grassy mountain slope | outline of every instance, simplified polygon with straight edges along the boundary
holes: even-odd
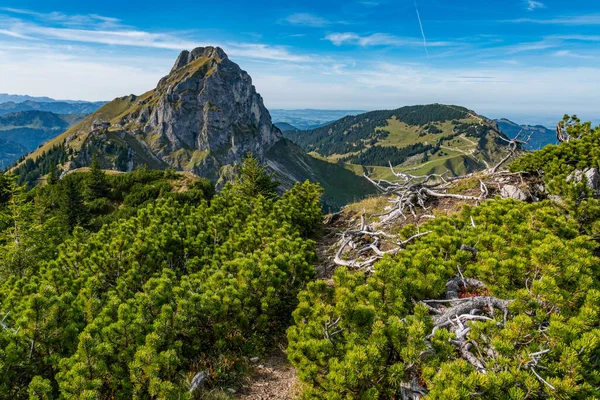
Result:
[[[399,109],[375,111],[355,116],[348,116],[323,127],[307,131],[285,132],[285,136],[299,145],[305,150],[320,156],[329,161],[344,163],[347,169],[357,172],[365,169],[379,177],[390,175],[388,162],[401,169],[417,171],[425,173],[450,171],[455,174],[459,174],[485,168],[491,163],[501,157],[500,150],[504,143],[497,137],[503,135],[498,129],[495,123],[463,107],[449,105],[433,104],[404,107]]]
[[[88,138],[93,126],[94,122],[101,121],[116,122],[119,116],[135,108],[135,99],[144,99],[150,92],[138,97],[133,95],[117,98],[103,106],[93,113],[87,116],[76,125],[49,141],[29,155],[27,157],[34,160],[36,159],[54,147],[68,141],[68,147],[75,151],[79,151]]]
[[[307,180],[314,182],[319,182],[324,189],[323,202],[330,209],[337,209],[358,199],[362,199],[367,195],[375,193],[375,188],[366,179],[357,179],[356,175],[351,171],[334,164],[318,159],[307,154],[298,146],[288,140],[283,139],[270,149],[266,155],[267,164],[276,174],[277,179],[288,187],[297,181],[301,182]]]

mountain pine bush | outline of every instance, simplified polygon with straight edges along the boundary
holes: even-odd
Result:
[[[107,222],[95,233],[77,226],[55,254],[36,258],[34,252],[27,269],[16,271],[13,263],[2,263],[4,281],[0,285],[2,328],[0,332],[0,392],[3,398],[62,399],[134,398],[178,399],[191,398],[190,386],[196,374],[205,374],[207,386],[229,383],[242,373],[249,357],[264,354],[291,323],[291,314],[297,303],[297,294],[314,275],[315,244],[310,238],[319,228],[322,216],[320,206],[321,188],[310,183],[298,184],[281,196],[264,197],[246,181],[245,192],[230,184],[209,201],[204,199],[195,204],[180,202],[176,196],[164,196],[139,207],[135,215]],[[12,208],[36,206],[15,192],[8,199],[6,213],[12,216],[1,238],[4,252],[15,253],[15,247],[27,245],[36,250],[24,239],[38,231],[30,227],[35,223],[14,213]],[[19,241],[15,244],[14,220],[22,227]],[[78,192],[82,194],[93,178],[89,176]]]
[[[470,399],[474,397],[489,399],[583,399],[600,398],[600,260],[596,255],[598,250],[597,237],[600,205],[591,189],[566,177],[576,170],[599,166],[600,131],[573,119],[567,124],[574,140],[524,156],[512,164],[511,169],[542,175],[549,194],[560,194],[565,201],[528,203],[511,200],[491,200],[477,207],[466,206],[458,215],[438,218],[419,227],[405,226],[401,234],[407,238],[420,231],[431,231],[394,256],[388,255],[376,264],[372,275],[340,269],[335,272],[332,286],[323,281],[311,282],[299,296],[300,303],[294,313],[295,324],[288,330],[288,356],[298,371],[305,399],[382,399],[401,398],[407,387],[418,386],[426,399]],[[485,372],[478,371],[452,342],[456,335],[445,329],[433,329],[433,311],[422,301],[446,298],[446,283],[455,276],[477,279],[485,284],[487,293],[476,293],[509,301],[507,317],[498,312],[489,320],[468,322],[470,352],[484,364]]]
[[[579,235],[577,222],[548,202],[532,204],[505,200],[488,202],[479,207],[464,209],[460,215],[435,219],[421,229],[433,231],[394,257],[389,256],[377,263],[374,274],[370,276],[341,269],[335,273],[333,288],[322,281],[312,282],[300,295],[300,304],[294,313],[295,325],[288,330],[290,360],[297,368],[305,389],[304,398],[343,399],[368,398],[400,398],[402,382],[418,381],[428,390],[428,398],[449,399],[468,399],[476,392],[483,398],[550,398],[587,398],[597,394],[600,381],[597,364],[600,353],[600,314],[596,311],[600,301],[600,260],[593,255],[597,245],[588,237]],[[477,345],[475,352],[486,363],[487,373],[483,374],[461,358],[455,346],[449,342],[451,334],[440,328],[431,339],[432,351],[428,350],[426,339],[433,327],[428,309],[418,303],[422,300],[444,298],[447,281],[460,271],[466,277],[474,277],[486,283],[491,296],[513,300],[507,325],[502,324],[503,315],[499,315],[492,321],[470,323],[471,337]],[[538,380],[526,366],[532,353],[549,350],[542,358],[543,369],[538,371],[554,389]],[[463,244],[478,249],[477,255],[460,249]],[[414,234],[414,226],[404,229],[407,236]]]

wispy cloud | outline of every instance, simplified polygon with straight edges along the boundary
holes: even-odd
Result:
[[[515,54],[519,53],[536,51],[550,49],[559,46],[559,44],[551,41],[542,40],[537,42],[529,42],[513,44],[514,45],[502,46],[500,49],[503,53],[508,54]]]
[[[567,57],[571,58],[588,59],[593,59],[596,58],[590,55],[586,55],[577,53],[571,50],[561,50],[553,53],[553,56],[558,57]]]
[[[0,29],[0,35],[2,35],[20,39],[32,40],[36,40],[32,37],[30,37],[19,33],[4,29]]]
[[[539,8],[545,8],[545,6],[543,2],[532,0],[526,0],[527,10],[532,11]]]
[[[600,25],[600,14],[592,14],[588,15],[568,16],[555,17],[543,19],[526,18],[522,18],[510,20],[505,20],[501,22],[520,23],[547,24],[552,25],[574,25],[572,26],[581,25]]]
[[[554,35],[548,37],[553,38],[561,40],[571,41],[592,42],[596,42],[600,41],[600,35]]]
[[[330,21],[324,18],[308,13],[296,13],[286,17],[282,21],[290,24],[299,26],[320,27],[324,27],[330,25],[331,23]]]
[[[342,33],[331,33],[324,37],[324,40],[327,40],[337,46],[344,44],[352,44],[359,45],[364,47],[373,46],[420,46],[423,44],[422,40],[415,38],[407,38],[381,33],[376,33],[362,36],[356,33],[350,32],[344,32]],[[453,42],[437,41],[432,42],[428,42],[428,46],[435,46],[440,47],[453,45]]]
[[[34,18],[39,21],[48,22],[71,27],[94,26],[102,28],[113,28],[121,25],[121,19],[94,14],[67,14],[60,12],[42,13],[30,10],[6,7],[1,7],[0,10],[12,14],[29,16]]]
[[[28,40],[39,40],[81,43],[116,46],[149,48],[169,50],[181,50],[210,45],[223,47],[232,56],[276,61],[297,62],[307,62],[312,60],[309,55],[293,54],[287,47],[256,43],[220,42],[197,41],[192,39],[166,33],[156,33],[117,26],[112,29],[100,29],[98,25],[93,26],[93,29],[48,26],[40,23],[28,22],[13,18],[3,22],[4,27],[0,31],[0,35],[9,36],[17,39]],[[66,21],[71,25],[74,20],[59,13],[42,14],[42,15]],[[93,21],[109,21],[112,25],[118,19],[94,16],[89,16]],[[25,14],[34,12],[10,9],[15,13]],[[88,16],[82,16],[76,19],[82,21]]]
[[[376,1],[372,1],[367,0],[363,1],[360,1],[359,3],[365,6],[370,7],[375,7],[380,5],[380,2]]]

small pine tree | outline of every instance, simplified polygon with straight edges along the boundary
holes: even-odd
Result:
[[[85,194],[87,199],[92,200],[105,197],[109,194],[109,186],[104,172],[101,168],[98,158],[95,154],[92,160],[91,169],[89,174],[86,180],[86,187]]]
[[[59,178],[58,173],[56,166],[52,165],[50,168],[50,171],[47,177],[47,184],[50,185],[54,185],[58,182]]]
[[[267,173],[267,167],[261,165],[259,160],[254,157],[252,153],[248,153],[239,169],[239,175],[236,186],[245,196],[252,197],[260,195],[267,197],[272,197],[276,196],[276,190],[280,183],[280,182],[274,179],[274,173]]]
[[[7,203],[10,197],[9,188],[9,181],[7,177],[4,173],[0,171],[0,205],[5,204]]]
[[[62,183],[61,197],[59,201],[59,208],[70,231],[76,226],[84,224],[86,221],[87,213],[79,185],[75,179],[64,179],[60,182]]]

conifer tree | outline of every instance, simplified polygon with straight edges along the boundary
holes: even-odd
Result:
[[[32,250],[36,245],[36,236],[33,232],[39,230],[40,227],[36,225],[33,217],[34,211],[33,204],[27,200],[27,194],[25,186],[18,185],[16,176],[6,176],[8,199],[5,208],[0,211],[0,226],[6,227],[0,234],[0,241],[5,245],[0,248],[0,268],[2,273],[12,273],[18,276],[22,276],[31,265],[33,255]]]
[[[261,195],[267,198],[276,196],[276,190],[279,185],[278,181],[274,179],[274,173],[268,174],[266,166],[262,166],[259,160],[254,157],[252,153],[248,153],[239,169],[239,178],[236,186],[239,191],[248,197],[254,197]]]
[[[8,188],[9,182],[9,180],[4,172],[0,171],[0,207],[6,203],[10,197]]]
[[[66,178],[68,179],[63,179],[62,182],[59,203],[59,208],[70,231],[76,226],[84,224],[87,220],[87,214],[81,190],[77,181],[71,177]]]
[[[57,183],[59,179],[58,172],[58,171],[55,165],[52,165],[48,168],[50,168],[50,172],[48,173],[47,180],[47,184],[49,185],[53,185]]]
[[[106,176],[100,165],[97,155],[93,155],[92,161],[89,174],[86,180],[86,192],[85,192],[87,200],[92,200],[100,198],[107,197],[109,190],[109,186],[107,182]]]

